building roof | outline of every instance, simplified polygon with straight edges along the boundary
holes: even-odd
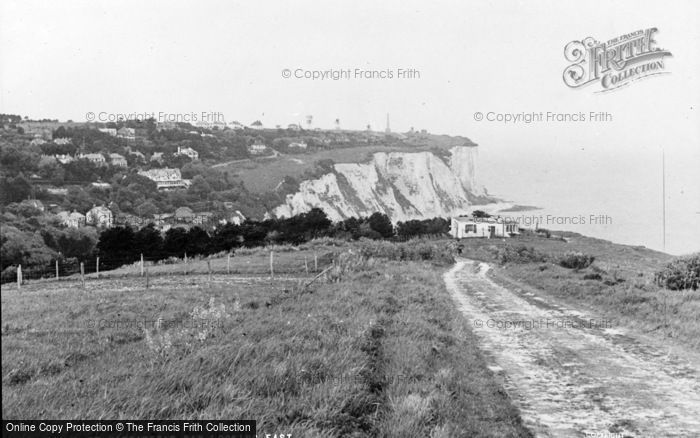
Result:
[[[180,207],[176,209],[175,213],[175,217],[178,218],[187,218],[194,217],[194,214],[191,208],[187,207]]]
[[[142,171],[138,172],[139,174],[157,182],[172,181],[181,181],[182,179],[180,169],[172,168],[165,168],[161,169],[151,169],[146,171]]]

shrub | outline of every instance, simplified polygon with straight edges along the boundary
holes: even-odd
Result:
[[[521,264],[528,263],[538,263],[545,262],[547,258],[544,254],[531,247],[523,245],[513,246],[509,245],[502,248],[499,248],[496,255],[497,260],[502,264],[509,263],[517,263]]]
[[[689,256],[679,258],[670,263],[660,271],[655,274],[655,281],[657,285],[672,290],[679,290],[688,289],[697,290],[700,284],[700,252]]]
[[[436,264],[447,265],[454,263],[454,258],[448,245],[440,242],[416,239],[408,242],[396,243],[398,242],[381,241],[363,240],[359,248],[360,254],[366,258],[382,258],[390,260],[405,261],[430,261]]]
[[[596,273],[588,273],[583,276],[584,280],[595,280],[600,281],[602,280],[602,276],[600,274]]]
[[[566,268],[573,269],[584,269],[590,266],[594,261],[596,257],[578,252],[568,252],[559,259],[559,265]]]

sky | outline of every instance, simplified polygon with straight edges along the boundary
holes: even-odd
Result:
[[[393,130],[424,129],[434,133],[467,136],[479,145],[479,179],[492,193],[519,202],[547,206],[568,199],[586,215],[597,208],[616,212],[616,226],[600,235],[661,249],[661,149],[666,159],[667,252],[680,253],[700,250],[700,17],[700,1],[511,1],[255,1],[31,1],[0,0],[0,112],[64,120],[85,120],[88,112],[101,115],[137,113],[198,114],[212,111],[246,124],[260,120],[267,126],[300,122],[312,114],[314,126],[331,128],[336,118],[347,129],[384,129],[388,112]],[[610,93],[595,93],[592,88],[571,89],[562,82],[565,44],[591,36],[601,40],[656,26],[656,43],[674,55],[664,60],[667,74],[647,78]],[[548,112],[565,113],[609,112],[613,120],[601,123],[557,122],[508,124],[474,119],[474,113]],[[313,80],[295,77],[297,73],[332,70],[393,71],[394,77]],[[419,77],[398,78],[397,69],[418,70]],[[626,229],[638,230],[626,238]],[[282,76],[287,68],[293,77]]]

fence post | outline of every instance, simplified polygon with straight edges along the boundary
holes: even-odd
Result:
[[[142,278],[144,275],[144,260],[143,255],[141,252],[140,265],[140,272]]]
[[[146,272],[146,289],[148,289],[150,285],[150,280],[149,271],[146,267],[145,274]]]
[[[55,277],[57,281],[59,278],[59,263],[58,258],[55,262]]]
[[[304,257],[305,267],[305,271],[308,276],[309,270],[307,256]]]
[[[80,268],[81,280],[83,289],[85,289],[85,285],[84,270],[84,264],[82,261],[80,264]]]
[[[99,265],[100,267],[99,262],[100,260],[99,255],[96,259],[96,274],[99,279]]]
[[[230,261],[231,263],[231,255],[232,254],[228,253],[227,258],[227,273],[230,274],[231,272]]]
[[[314,254],[314,271],[317,272],[318,270],[318,259],[316,251]]]
[[[22,282],[22,269],[21,264],[19,264],[17,270],[17,280],[18,292],[21,288]]]
[[[207,262],[208,274],[208,279],[209,283],[211,283],[212,273],[211,266],[211,262],[208,258]]]
[[[187,275],[188,275],[187,267],[188,259],[186,251],[184,254],[184,274]]]
[[[271,278],[274,278],[274,270],[273,266],[274,260],[274,251],[270,251],[270,272]]]

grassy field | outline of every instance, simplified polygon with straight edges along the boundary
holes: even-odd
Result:
[[[700,351],[700,293],[691,291],[671,291],[660,288],[653,282],[654,274],[674,258],[666,254],[644,248],[621,245],[572,233],[561,233],[549,239],[532,234],[526,234],[515,239],[463,240],[463,256],[492,263],[497,267],[492,272],[494,280],[512,289],[533,288],[537,295],[548,295],[579,308],[589,308],[617,324],[628,325],[641,332],[680,344]],[[558,260],[568,252],[579,252],[596,257],[594,263],[585,269],[568,269],[558,265]],[[546,260],[507,260],[515,253],[511,250],[520,246],[530,247],[535,250],[534,259],[542,255]]]
[[[263,159],[232,163],[226,166],[221,166],[218,170],[229,173],[237,180],[243,181],[248,190],[255,193],[262,193],[274,190],[280,182],[284,176],[290,176],[298,180],[302,180],[305,173],[314,171],[316,162],[329,159],[336,163],[355,163],[369,161],[374,153],[381,152],[417,152],[430,150],[435,147],[448,148],[448,144],[442,145],[436,141],[434,146],[400,146],[372,145],[332,149],[305,154],[283,155],[275,159]]]
[[[501,385],[487,368],[471,330],[456,310],[440,276],[452,261],[446,242],[369,243],[328,248],[336,254],[334,268],[306,289],[297,280],[245,279],[217,273],[210,283],[206,275],[153,276],[150,289],[144,289],[142,279],[131,277],[91,280],[84,292],[77,281],[32,282],[18,291],[13,285],[2,289],[2,353],[3,419],[38,418],[257,419],[259,432],[282,432],[305,437],[362,436],[448,437],[455,436],[529,436]],[[264,259],[267,251],[247,255]]]

